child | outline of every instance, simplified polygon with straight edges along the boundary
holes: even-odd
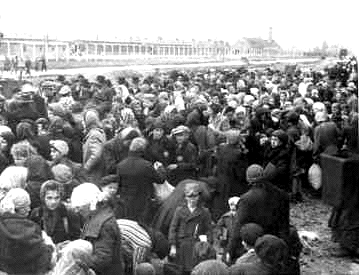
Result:
[[[195,264],[193,257],[194,247],[197,241],[207,241],[211,242],[211,217],[208,209],[201,206],[200,199],[200,188],[198,182],[190,182],[186,184],[184,192],[185,194],[185,204],[177,208],[176,210],[169,229],[170,257],[176,259],[177,264],[183,267],[184,273],[189,275]]]
[[[220,241],[220,247],[221,247],[223,251],[226,247],[228,243],[228,241],[232,235],[232,230],[236,213],[237,209],[237,206],[240,199],[240,197],[234,196],[229,199],[228,202],[230,210],[221,216],[217,223],[217,228],[219,232],[219,234],[218,238]]]
[[[236,264],[255,262],[259,260],[258,256],[257,256],[254,247],[255,249],[255,244],[258,238],[264,235],[264,233],[263,228],[259,225],[255,223],[249,223],[242,226],[240,231],[240,235],[242,240],[242,244],[247,252],[240,257],[236,260]]]

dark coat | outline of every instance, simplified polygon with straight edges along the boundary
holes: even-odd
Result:
[[[81,238],[91,242],[94,248],[94,252],[89,267],[95,271],[97,275],[123,275],[121,249],[121,235],[113,212],[110,207],[103,207],[96,210],[96,211],[85,224],[82,231]]]
[[[162,183],[162,180],[150,162],[144,159],[141,155],[131,152],[130,152],[128,157],[119,163],[117,167],[117,174],[120,180],[119,193],[124,201],[128,208],[127,219],[131,219],[139,222],[150,223],[152,218],[149,214],[152,209],[155,198],[155,192],[153,183]]]
[[[40,207],[33,209],[30,215],[30,219],[39,224],[44,231],[50,236],[55,244],[68,240],[77,240],[80,236],[80,230],[81,228],[80,217],[71,211],[67,209],[62,203],[56,210],[52,211],[54,220],[56,221],[54,225],[49,224],[50,215],[49,214],[50,211]]]
[[[229,251],[233,258],[240,256],[237,250],[242,250],[240,234],[240,230],[243,225],[249,223],[258,223],[264,230],[265,234],[271,234],[283,239],[287,240],[289,236],[289,197],[287,193],[268,182],[261,182],[254,184],[248,192],[241,196],[241,199],[238,204],[238,208],[234,225],[232,238],[229,241]]]
[[[103,160],[105,164],[105,174],[115,174],[116,172],[116,168],[120,161],[121,161],[128,156],[128,148],[124,146],[119,137],[115,137],[105,143],[103,147]]]
[[[158,140],[153,140],[150,136],[149,140],[149,144],[146,151],[145,158],[153,163],[157,161],[162,163],[165,166],[167,166],[174,161],[175,145],[173,141],[164,136],[162,138]]]
[[[196,178],[197,174],[197,151],[195,146],[191,142],[186,142],[182,146],[176,145],[176,149],[174,155],[170,158],[175,160],[173,164],[177,164],[178,166],[176,169],[169,171],[169,180],[172,185],[176,186],[181,180],[192,178]]]
[[[286,146],[281,146],[276,148],[272,148],[269,143],[268,145],[264,150],[264,160],[263,164],[264,170],[264,179],[270,182],[281,189],[289,191],[291,186],[290,177],[290,169],[291,157],[289,151]]]
[[[211,218],[208,209],[201,207],[196,208],[192,214],[187,206],[181,206],[176,209],[175,213],[170,226],[169,233],[169,241],[170,245],[176,245],[177,249],[177,263],[183,266],[186,271],[190,270],[194,267],[193,250],[195,244],[198,240],[198,235],[207,235],[207,237],[210,242],[212,241],[211,222]]]

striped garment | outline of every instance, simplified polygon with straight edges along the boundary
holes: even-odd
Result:
[[[139,263],[142,263],[145,259],[146,252],[150,250],[152,246],[152,242],[150,237],[146,230],[142,227],[135,221],[130,220],[126,219],[118,219],[117,221],[121,234],[122,247],[125,251],[125,255],[132,255],[132,261],[133,271]]]

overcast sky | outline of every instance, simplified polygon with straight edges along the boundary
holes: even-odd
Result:
[[[306,49],[321,46],[324,40],[330,44],[340,44],[356,51],[359,46],[357,33],[358,23],[357,16],[359,1],[353,0],[300,0],[296,1],[286,0],[192,0],[96,0],[0,0],[0,30],[6,37],[13,33],[24,34],[30,34],[36,37],[43,37],[47,32],[50,38],[77,39],[102,39],[138,37],[143,38],[156,38],[160,36],[164,39],[200,40],[215,39],[223,40],[233,43],[242,37],[257,37],[268,38],[269,27],[273,27],[273,37],[285,49],[293,46]]]

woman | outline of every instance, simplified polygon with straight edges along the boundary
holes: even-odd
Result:
[[[50,271],[53,265],[54,255],[54,246],[49,244],[43,235],[39,226],[27,218],[30,210],[30,196],[26,191],[20,188],[11,189],[0,204],[0,245],[1,249],[0,254],[0,270],[9,274],[43,275]]]
[[[6,167],[13,163],[13,160],[10,153],[10,150],[15,140],[15,138],[14,134],[10,131],[5,131],[7,132],[1,132],[0,135],[0,173],[2,173]]]
[[[60,183],[53,180],[48,180],[42,184],[40,191],[41,206],[32,210],[30,217],[30,219],[39,224],[44,231],[50,236],[55,244],[69,240],[73,240],[79,238],[81,225],[79,216],[74,214],[71,210],[66,209],[65,205],[61,201],[63,194],[63,189]]]
[[[193,251],[196,242],[201,241],[207,241],[211,242],[212,238],[211,225],[211,217],[209,211],[200,205],[200,188],[198,183],[194,182],[191,182],[186,184],[184,192],[185,194],[185,204],[177,208],[174,215],[170,226],[169,233],[170,252],[169,256],[176,259],[177,264],[182,266],[185,273],[189,275],[194,266]]]
[[[121,244],[121,235],[116,220],[115,216],[110,206],[101,203],[101,191],[97,186],[91,183],[83,183],[75,188],[71,196],[71,204],[77,214],[78,213],[84,219],[85,223],[82,229],[81,238],[88,241],[93,245],[94,251],[90,258],[88,266],[94,270],[97,275],[119,275],[123,274],[122,267]]]
[[[25,188],[27,176],[28,176],[28,169],[24,167],[10,166],[9,166],[1,173],[0,178],[0,191],[3,195],[3,196],[9,191],[14,188]],[[1,201],[1,197],[0,195],[0,199]]]
[[[14,144],[11,148],[10,153],[14,161],[14,164],[17,166],[24,166],[25,160],[30,157],[36,155],[38,155],[37,151],[29,142],[25,141],[21,141],[19,142]]]
[[[57,263],[51,275],[96,275],[92,269],[88,267],[89,260],[93,252],[93,247],[91,243],[87,241],[83,240],[76,240],[69,243],[61,250],[61,257]]]

